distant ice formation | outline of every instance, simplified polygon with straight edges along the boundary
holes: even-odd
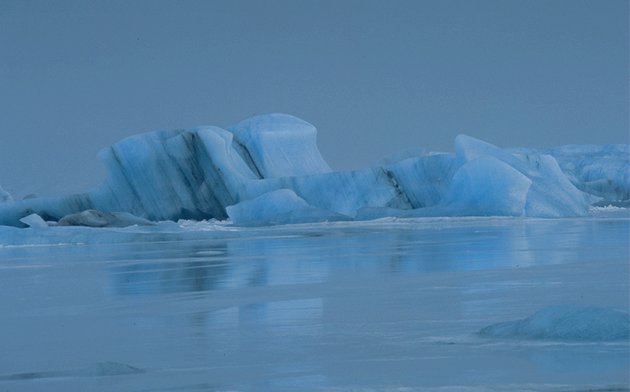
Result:
[[[522,320],[510,321],[491,325],[480,330],[479,334],[484,337],[503,338],[552,340],[583,341],[604,341],[627,340],[630,336],[630,325],[628,313],[616,310],[596,307],[572,305],[559,305],[545,308]]]
[[[433,153],[422,150],[417,155],[407,154],[400,160],[391,159],[378,166],[356,171],[332,171],[316,147],[316,128],[299,118],[283,114],[269,114],[248,119],[227,130],[211,126],[182,130],[152,132],[129,137],[101,151],[99,155],[107,170],[107,179],[100,187],[86,193],[57,197],[11,201],[4,190],[0,193],[0,224],[24,227],[23,218],[35,213],[46,221],[92,225],[94,217],[81,221],[64,217],[94,209],[101,213],[127,213],[121,224],[135,224],[150,221],[188,219],[231,219],[236,224],[257,225],[335,220],[371,219],[388,216],[407,217],[481,215],[551,217],[582,216],[593,203],[622,202],[630,198],[628,145],[566,146],[549,150],[503,149],[465,135],[458,136],[455,141],[455,153]]]
[[[13,201],[12,196],[0,186],[0,203],[6,202]]]

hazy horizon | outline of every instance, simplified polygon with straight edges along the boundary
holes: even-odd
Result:
[[[201,125],[229,126],[255,114],[282,112],[300,117],[318,127],[318,143],[323,156],[335,170],[367,167],[385,156],[410,148],[450,151],[456,134],[464,133],[504,147],[545,147],[563,144],[628,143],[628,0],[590,1],[579,0],[533,1],[510,0],[383,1],[67,1],[59,2],[3,0],[0,4],[0,47],[4,56],[0,64],[0,186],[19,198],[27,194],[61,194],[88,190],[104,179],[104,171],[95,154],[101,149],[129,135],[160,129],[185,128]]]

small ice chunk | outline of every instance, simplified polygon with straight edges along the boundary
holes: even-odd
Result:
[[[488,326],[479,331],[480,336],[498,338],[527,339],[556,340],[585,341],[610,341],[626,339],[630,337],[630,326],[628,313],[611,309],[587,306],[569,305],[559,305],[545,308],[524,319],[499,323]]]
[[[20,223],[21,222],[32,228],[48,228],[48,224],[39,215],[35,213],[34,213],[20,219]]]

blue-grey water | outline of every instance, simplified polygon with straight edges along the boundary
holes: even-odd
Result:
[[[606,342],[502,339],[481,338],[476,332],[489,324],[523,318],[549,305],[578,304],[628,311],[629,222],[628,212],[602,212],[586,218],[558,219],[518,219],[484,218],[385,220],[370,222],[282,226],[265,228],[237,228],[221,224],[184,222],[145,229],[7,229],[0,233],[0,391],[210,391],[357,390],[361,391],[468,390],[553,390],[564,391],[629,387],[629,344],[626,340]]]

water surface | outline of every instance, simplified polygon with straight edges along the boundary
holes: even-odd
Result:
[[[474,388],[481,390],[581,390],[591,388],[628,388],[629,346],[626,341],[601,343],[583,342],[498,340],[479,337],[476,332],[485,325],[525,317],[546,306],[572,303],[628,310],[629,219],[626,212],[600,213],[587,218],[557,219],[466,218],[398,220],[250,228],[237,228],[222,224],[188,222],[122,230],[53,228],[46,231],[7,229],[1,234],[0,272],[0,391],[122,390],[126,391],[299,390],[406,390]]]

